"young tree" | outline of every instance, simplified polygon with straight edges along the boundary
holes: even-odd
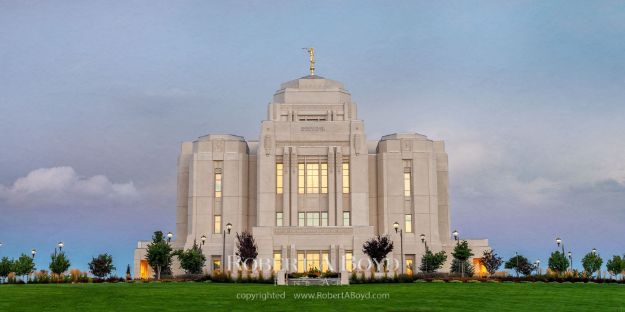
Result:
[[[19,258],[15,261],[14,262],[13,271],[14,271],[16,275],[25,277],[34,271],[35,271],[35,265],[33,259],[29,256],[25,254],[21,254]]]
[[[170,268],[172,259],[172,249],[168,242],[163,239],[163,233],[160,231],[156,231],[153,236],[152,241],[147,247],[146,256],[148,263],[153,269],[156,273],[156,279],[160,281],[161,273],[166,271]]]
[[[66,271],[70,266],[71,264],[69,260],[66,256],[64,252],[62,252],[62,251],[58,253],[55,251],[51,256],[51,261],[49,267],[49,268],[51,272],[59,275]]]
[[[548,261],[548,265],[549,269],[550,269],[558,274],[561,274],[565,272],[569,266],[569,262],[565,254],[560,252],[561,251],[553,251]]]
[[[382,261],[386,256],[389,253],[393,250],[393,243],[387,235],[382,236],[378,235],[375,237],[370,239],[363,244],[363,252],[367,255],[373,260],[376,271],[379,270],[378,264],[382,262]]]
[[[244,230],[241,234],[237,233],[236,235],[237,241],[237,250],[236,255],[241,258],[241,262],[247,269],[258,255],[257,250],[257,246],[253,237],[252,234]]]
[[[471,268],[471,276],[472,274],[472,265],[468,261],[469,258],[474,255],[468,245],[468,242],[465,240],[456,245],[452,253],[453,258],[458,262],[455,266],[452,260],[452,273],[461,273],[464,278],[465,268]],[[454,269],[458,269],[458,271],[454,271]]]
[[[113,264],[113,260],[111,255],[104,253],[106,254],[101,254],[97,257],[92,259],[92,260],[89,264],[89,268],[91,273],[95,276],[99,278],[103,278],[108,275],[117,268]]]
[[[131,280],[132,278],[131,271],[129,263],[127,266],[126,273],[126,280]]]
[[[606,264],[606,267],[609,272],[616,277],[624,271],[625,271],[625,258],[621,258],[620,256],[616,255],[614,255],[612,259],[608,260]]]
[[[503,262],[502,258],[497,255],[494,251],[495,250],[487,250],[489,251],[484,251],[483,255],[481,259],[481,263],[483,264],[490,276],[492,276],[499,268],[503,263]]]
[[[432,253],[430,249],[427,249],[426,252],[421,259],[421,264],[419,270],[425,273],[433,273],[440,269],[443,265],[447,259],[447,256],[444,250],[437,253]]]
[[[202,269],[206,260],[206,258],[203,254],[201,249],[199,245],[194,241],[192,248],[185,251],[181,250],[174,251],[174,254],[178,257],[180,264],[181,268],[184,269],[187,274],[198,274],[202,273]]]
[[[14,261],[5,256],[0,261],[0,281],[4,279],[5,280],[12,271]]]
[[[592,277],[594,273],[595,273],[600,269],[603,262],[602,258],[595,252],[589,252],[583,257],[582,261],[582,265],[586,274]]]
[[[508,260],[504,265],[505,269],[511,269],[516,271],[517,275],[520,273],[524,275],[530,275],[535,268],[535,266],[529,262],[527,258],[521,255],[516,255]]]

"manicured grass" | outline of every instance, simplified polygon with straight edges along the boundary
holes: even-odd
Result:
[[[625,285],[603,284],[481,283],[472,284],[452,283],[372,284],[343,286],[280,286],[253,284],[181,283],[92,284],[30,285],[0,285],[0,311],[230,311],[285,311],[289,310],[310,311],[359,311],[363,312],[384,311],[541,311],[625,311]],[[317,294],[318,292],[367,294],[389,294],[389,299],[294,299],[295,294]],[[250,300],[238,299],[236,293],[262,294],[267,293],[284,294],[285,299]]]

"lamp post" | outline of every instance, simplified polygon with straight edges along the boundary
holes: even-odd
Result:
[[[169,244],[173,236],[172,232],[168,232],[167,237],[167,241]]]
[[[538,275],[541,275],[540,264],[540,259],[537,259],[536,262],[538,273]]]
[[[457,244],[458,247],[459,245],[459,232],[456,230],[454,230],[452,234]],[[461,266],[461,277],[464,278],[464,262],[458,264]]]
[[[59,252],[61,252],[63,247],[64,247],[64,244],[61,240],[57,245],[59,248]]]
[[[570,250],[568,253],[569,263],[570,269],[572,272],[572,254]]]
[[[223,231],[223,239],[222,246],[223,244],[222,255],[222,267],[225,268],[226,261],[225,260],[225,243],[226,231],[227,231],[227,234],[230,234],[232,226],[232,224],[231,223],[227,223],[226,228],[228,230],[224,230]],[[226,271],[222,269],[222,273]]]
[[[425,234],[420,234],[420,238],[425,247],[425,251],[426,269],[426,273],[428,273],[428,260],[427,256],[428,248],[427,241],[425,240],[426,236]]]
[[[403,245],[403,230],[401,229],[399,229],[399,224],[398,222],[394,222],[393,226],[395,230],[395,232],[400,234],[400,244],[401,262],[401,274],[404,274],[404,264]]]
[[[519,258],[518,253],[519,252],[515,251],[516,267],[516,277],[519,277]]]
[[[32,258],[34,259],[37,252],[36,249],[32,249],[31,252]]]
[[[206,240],[206,236],[204,235],[201,236],[202,247],[204,245]]]

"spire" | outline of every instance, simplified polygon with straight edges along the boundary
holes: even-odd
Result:
[[[310,47],[311,48],[303,48],[306,49],[308,51],[309,55],[310,66],[309,67],[310,75],[313,76],[314,76],[315,65],[314,54],[314,48]]]

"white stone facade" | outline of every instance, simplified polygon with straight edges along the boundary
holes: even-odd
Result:
[[[178,178],[175,239],[171,241],[175,248],[188,248],[205,236],[206,240],[202,248],[207,258],[205,269],[208,273],[215,268],[213,261],[221,258],[224,224],[232,223],[232,233],[225,235],[226,256],[235,253],[235,232],[250,231],[256,240],[260,258],[304,259],[304,266],[326,257],[338,266],[346,256],[356,260],[363,257],[362,244],[377,234],[389,234],[395,245],[393,257],[400,259],[400,237],[392,226],[397,221],[403,231],[403,250],[406,261],[413,260],[415,271],[425,250],[419,234],[424,234],[430,249],[450,252],[455,242],[451,238],[448,185],[448,160],[443,141],[431,141],[425,136],[414,133],[398,133],[385,136],[379,140],[367,141],[363,121],[358,119],[356,105],[342,83],[313,75],[283,83],[269,104],[267,120],[262,121],[259,141],[246,141],[243,137],[232,135],[206,135],[192,142],[183,142],[178,162]],[[141,261],[144,257],[146,242],[139,242],[135,255],[135,276],[141,276]],[[477,258],[488,248],[488,240],[469,240]],[[282,270],[294,271],[282,260]],[[173,269],[174,274],[183,273],[175,263]],[[442,271],[448,270],[448,263]]]

